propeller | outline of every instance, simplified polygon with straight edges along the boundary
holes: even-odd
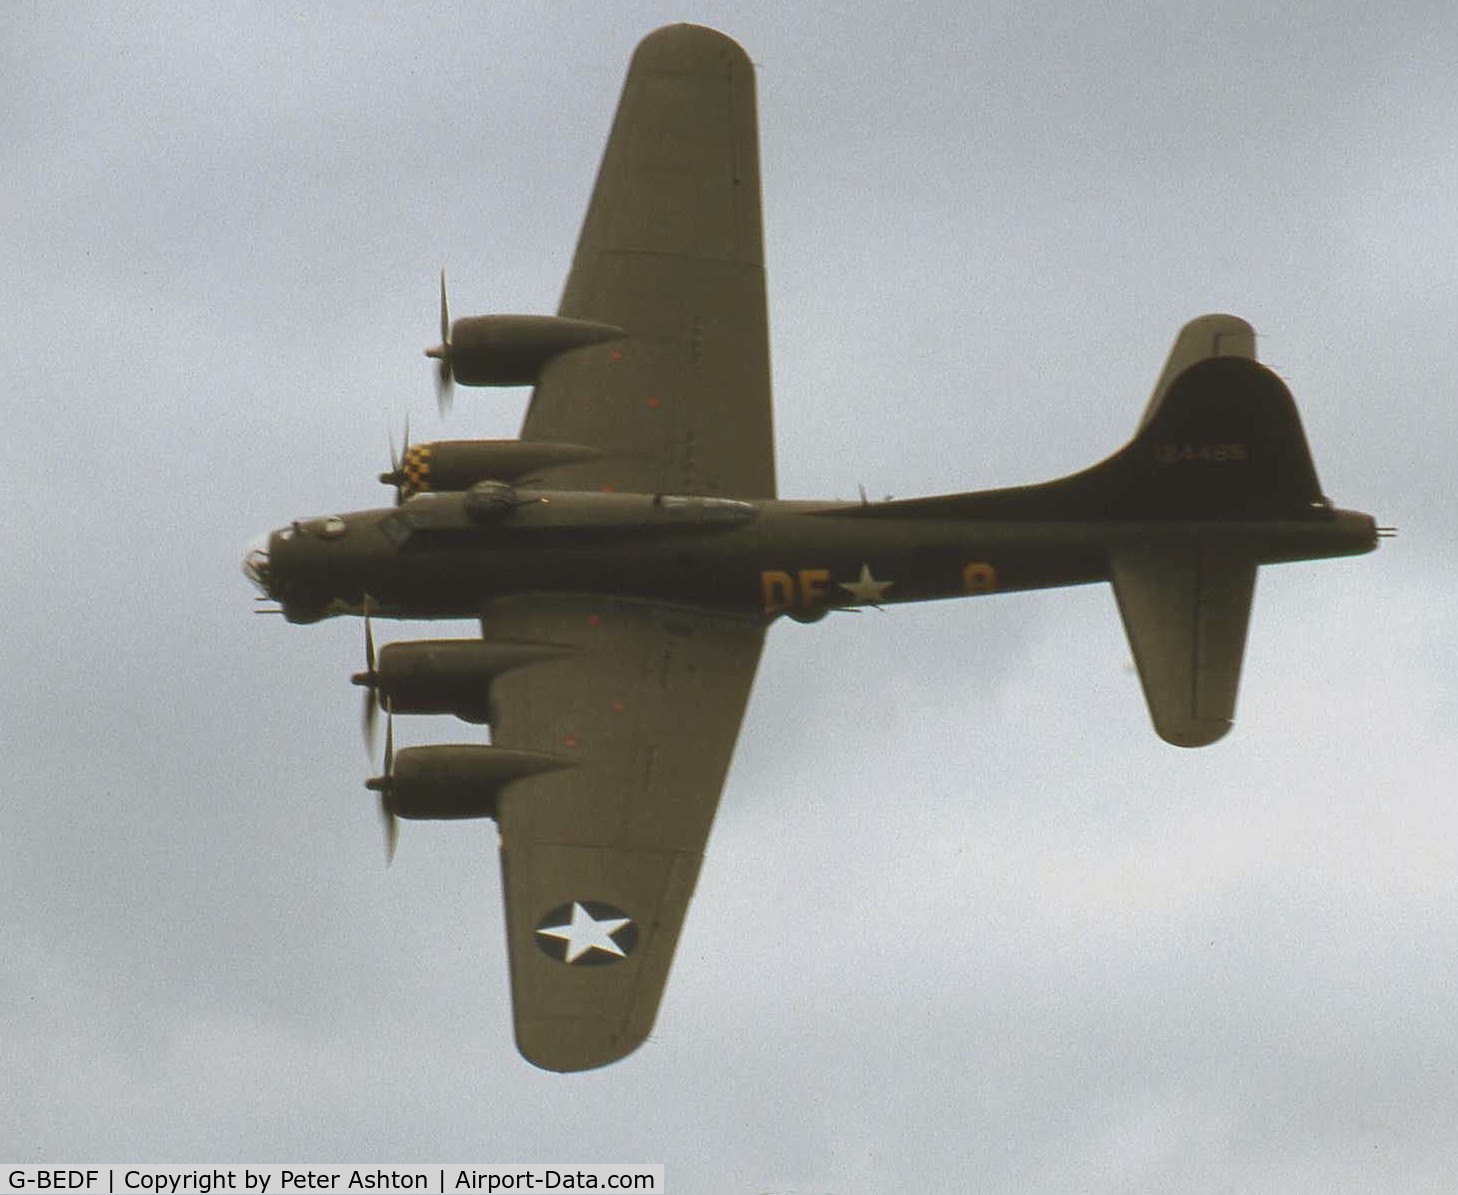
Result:
[[[394,766],[393,713],[389,712],[387,723],[383,774],[366,781],[366,788],[379,794],[379,809],[384,829],[387,867],[393,861],[398,843],[399,833],[398,819],[393,808],[393,770]]]
[[[398,452],[392,440],[389,446],[391,468],[389,472],[381,473],[378,478],[381,483],[393,486],[396,492],[395,505],[401,505],[406,499],[405,488],[408,480],[405,469],[411,447],[409,417],[407,412],[405,420],[402,441]]]
[[[440,343],[424,351],[425,355],[437,361],[436,392],[439,411],[443,417],[449,413],[453,402],[454,382],[451,358],[450,325],[444,268],[440,276]]]
[[[377,658],[371,622],[371,599],[366,597],[363,605],[366,669],[351,676],[351,683],[362,686],[365,690],[362,711],[362,731],[367,749],[373,757],[375,747],[379,675],[377,669]]]

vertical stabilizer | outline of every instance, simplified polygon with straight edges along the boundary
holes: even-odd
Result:
[[[1234,356],[1257,361],[1254,330],[1250,324],[1236,316],[1216,313],[1200,316],[1184,325],[1179,332],[1139,424],[1140,430],[1148,423],[1176,379],[1189,367],[1211,357]]]

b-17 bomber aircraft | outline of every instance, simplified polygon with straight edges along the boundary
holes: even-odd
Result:
[[[650,34],[633,57],[557,316],[448,317],[442,280],[440,384],[534,386],[519,440],[416,444],[383,479],[398,489],[395,506],[298,521],[250,547],[244,569],[291,623],[364,614],[366,702],[394,715],[444,712],[489,727],[490,743],[394,748],[391,730],[376,790],[393,851],[396,819],[494,818],[498,825],[517,1046],[533,1064],[562,1072],[603,1066],[635,1050],[653,1026],[769,624],[782,615],[809,623],[834,610],[1110,581],[1158,735],[1183,748],[1214,743],[1231,725],[1256,570],[1264,564],[1358,554],[1374,549],[1379,532],[1369,515],[1337,509],[1323,496],[1288,388],[1256,359],[1251,326],[1227,314],[1199,317],[1182,330],[1131,442],[1099,465],[1047,484],[879,503],[780,500],[776,497],[753,69],[739,45],[713,30],[679,24]],[[391,643],[375,653],[370,618],[479,618],[480,638]]]

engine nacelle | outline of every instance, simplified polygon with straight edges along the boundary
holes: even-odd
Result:
[[[600,450],[587,446],[563,443],[510,440],[464,440],[423,443],[410,446],[397,472],[383,475],[381,481],[398,487],[402,500],[423,492],[462,492],[485,480],[497,480],[509,483],[519,482],[544,469],[596,459],[602,455]]]
[[[452,714],[465,721],[481,724],[491,721],[490,689],[492,679],[517,667],[566,657],[571,651],[552,644],[487,642],[479,639],[402,641],[384,646],[379,653],[373,677],[362,673],[353,678],[357,684],[373,685],[380,708],[399,714]]]
[[[571,765],[571,761],[542,753],[477,745],[440,745],[404,748],[395,753],[391,775],[370,783],[384,794],[387,811],[403,819],[438,820],[496,817],[499,791],[514,780]]]
[[[625,336],[623,329],[595,322],[552,316],[512,315],[491,315],[464,318],[454,322],[449,343],[449,363],[455,381],[467,386],[512,386],[535,385],[545,364],[563,353]]]

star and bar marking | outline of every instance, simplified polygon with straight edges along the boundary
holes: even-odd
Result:
[[[896,582],[876,580],[868,564],[863,563],[857,580],[853,582],[839,582],[839,587],[849,595],[851,605],[867,605],[876,606],[885,600],[885,591],[893,586]]]
[[[876,578],[869,564],[863,562],[858,577],[852,581],[832,582],[830,570],[822,568],[801,569],[795,574],[778,570],[761,571],[762,607],[767,614],[798,610],[805,611],[831,606],[876,606],[885,600],[886,593],[896,582]],[[845,598],[838,600],[831,586],[845,592]]]
[[[858,577],[849,581],[834,581],[830,570],[822,567],[802,568],[794,572],[783,570],[761,570],[760,575],[762,609],[767,616],[788,613],[798,616],[817,615],[832,608],[879,607],[888,600],[887,591],[898,585],[897,581],[877,578],[868,562],[862,562]],[[977,560],[964,563],[961,572],[961,593],[971,595],[997,592],[999,586],[998,569],[990,561]],[[947,597],[957,591],[948,589]]]
[[[554,960],[570,965],[600,965],[613,963],[627,957],[637,945],[638,929],[635,921],[620,910],[602,901],[574,901],[549,910],[535,927],[538,947]]]

